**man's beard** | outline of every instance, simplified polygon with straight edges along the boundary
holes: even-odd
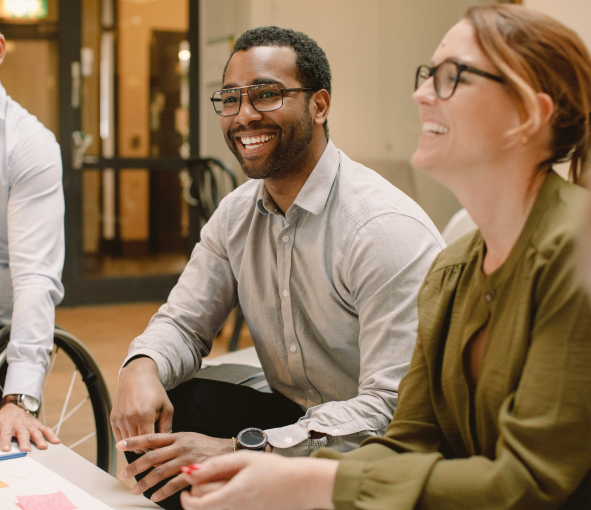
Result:
[[[313,120],[308,108],[304,108],[304,115],[295,122],[282,129],[278,126],[269,124],[251,125],[246,128],[236,128],[225,135],[227,145],[239,162],[245,175],[252,179],[265,179],[280,175],[286,167],[310,145],[313,135]],[[237,146],[240,142],[236,140],[236,135],[243,131],[258,129],[272,130],[278,139],[278,143],[274,150],[267,157],[264,161],[260,162],[244,159]]]

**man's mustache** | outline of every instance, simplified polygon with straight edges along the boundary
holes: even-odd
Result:
[[[229,130],[227,136],[233,140],[239,133],[244,132],[256,130],[270,130],[276,132],[280,132],[281,128],[276,125],[272,124],[249,124],[249,126],[242,126]]]

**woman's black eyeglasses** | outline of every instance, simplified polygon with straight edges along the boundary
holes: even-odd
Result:
[[[448,99],[454,94],[461,77],[461,72],[467,72],[479,75],[491,80],[503,83],[503,79],[499,76],[491,74],[476,68],[468,66],[462,63],[450,60],[446,60],[437,66],[433,67],[422,65],[417,68],[415,80],[415,91],[427,80],[432,76],[434,79],[434,86],[437,97],[443,100]]]

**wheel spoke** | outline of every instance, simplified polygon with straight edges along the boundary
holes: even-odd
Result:
[[[81,401],[70,411],[60,420],[60,422],[53,427],[53,430],[61,428],[61,425],[66,422],[68,418],[69,418],[88,401],[90,400],[90,399],[89,395]]]
[[[78,371],[79,370],[75,369],[72,376],[64,404],[62,409],[60,418],[57,424],[52,428],[58,436],[59,435],[60,429],[63,422],[66,411],[70,398],[75,381]]]
[[[96,436],[96,431],[94,431],[81,439],[77,441],[68,447],[68,448],[72,449],[78,446],[82,443],[94,436]]]

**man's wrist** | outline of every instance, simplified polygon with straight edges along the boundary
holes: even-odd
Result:
[[[3,396],[0,406],[2,409],[5,405],[12,404],[20,408],[27,413],[35,417],[37,417],[38,412],[40,407],[40,401],[35,397],[29,395],[23,394],[9,394]]]

